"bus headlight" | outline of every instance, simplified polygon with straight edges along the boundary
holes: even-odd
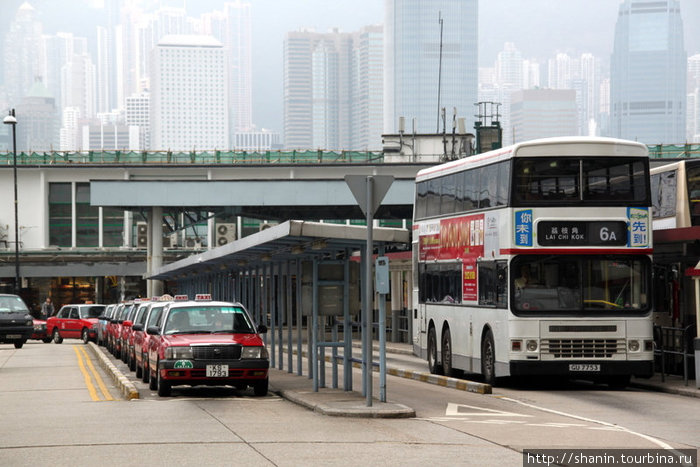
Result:
[[[520,352],[522,349],[522,341],[520,340],[511,340],[511,351],[516,352]]]
[[[526,347],[527,351],[532,352],[536,351],[538,348],[538,344],[536,340],[528,340],[526,343]]]
[[[638,352],[640,349],[640,342],[637,340],[632,340],[628,341],[628,350],[631,352]]]

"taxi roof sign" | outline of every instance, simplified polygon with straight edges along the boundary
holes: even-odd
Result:
[[[195,297],[195,301],[199,301],[212,300],[212,298],[211,294],[196,294]]]
[[[174,300],[173,296],[172,296],[168,294],[161,295],[163,296],[158,297],[158,301],[172,301]]]
[[[175,301],[185,301],[189,300],[189,299],[188,295],[176,295],[174,298]]]

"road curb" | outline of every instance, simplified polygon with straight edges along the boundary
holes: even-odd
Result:
[[[488,384],[471,381],[457,378],[449,377],[423,372],[391,367],[387,367],[386,372],[390,375],[441,386],[463,391],[485,395],[486,394],[492,394],[492,386]],[[362,368],[362,364],[357,362],[352,362],[353,368]],[[332,363],[332,357],[326,355],[324,359],[327,363]],[[306,351],[302,351],[302,357],[308,358]],[[379,372],[379,368],[374,366],[373,371],[375,373]],[[297,354],[296,349],[292,354]]]
[[[132,382],[119,370],[114,366],[107,356],[105,356],[101,349],[93,342],[89,342],[88,345],[97,358],[100,365],[112,378],[124,397],[128,400],[139,399],[139,394],[138,390]]]

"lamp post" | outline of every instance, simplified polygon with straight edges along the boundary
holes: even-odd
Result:
[[[16,137],[16,129],[17,121],[15,117],[15,110],[11,109],[8,116],[4,118],[3,123],[12,126],[13,150],[13,168],[14,190],[14,210],[15,232],[15,272],[14,293],[19,295],[20,287],[19,260],[19,243],[18,210],[18,198],[17,175],[17,160]]]

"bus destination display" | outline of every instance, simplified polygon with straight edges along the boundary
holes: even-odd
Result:
[[[623,221],[540,221],[537,226],[538,244],[545,246],[596,246],[627,245],[627,223]]]

